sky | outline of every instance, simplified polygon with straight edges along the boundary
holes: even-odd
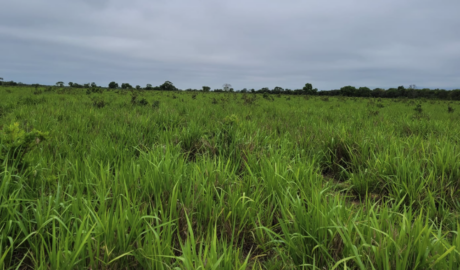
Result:
[[[337,89],[346,85],[389,88],[401,85],[436,88],[460,88],[460,0],[428,0],[327,0],[235,0],[231,1],[215,0],[75,0],[71,1],[53,0],[4,0],[0,5],[0,78],[26,83],[54,84],[58,81],[84,83],[94,82],[105,87],[110,81],[144,86],[149,83],[155,86],[169,80],[180,89],[209,87],[216,89],[229,82],[235,90],[245,88],[279,87],[298,89],[309,83],[321,90]]]

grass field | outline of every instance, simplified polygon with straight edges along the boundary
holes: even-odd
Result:
[[[100,93],[78,89],[17,87],[0,87],[0,123],[2,141],[0,183],[0,269],[456,269],[460,268],[459,203],[460,189],[460,102],[403,99],[331,98],[221,93],[141,91],[104,91]]]

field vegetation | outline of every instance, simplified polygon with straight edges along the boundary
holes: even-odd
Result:
[[[460,269],[459,201],[460,191],[460,101],[428,99],[293,95],[254,93],[160,91],[91,88],[0,86],[0,269],[430,269]]]

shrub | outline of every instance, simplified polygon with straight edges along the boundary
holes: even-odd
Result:
[[[107,104],[107,102],[101,97],[94,97],[96,98],[92,98],[93,104],[96,108],[102,108],[106,106]]]
[[[18,105],[37,105],[42,103],[46,103],[47,101],[44,97],[40,98],[35,98],[27,97],[25,98],[20,98],[18,102]]]
[[[5,114],[6,116],[7,111],[5,107],[1,105],[0,106],[0,118],[4,116]]]
[[[29,152],[48,136],[48,133],[44,133],[35,129],[30,132],[27,132],[19,128],[19,123],[14,123],[4,128],[0,133],[0,160],[2,164],[6,164],[11,165],[15,164],[19,167],[25,167],[24,158],[25,154]]]
[[[152,106],[154,109],[158,109],[160,104],[160,101],[156,100],[152,102]]]
[[[144,98],[142,98],[138,103],[138,105],[140,105],[144,106],[148,105],[148,101]]]
[[[238,117],[236,116],[238,115],[233,114],[231,115],[230,115],[224,118],[223,121],[224,125],[230,126],[234,125],[238,125],[239,121]]]
[[[369,116],[376,116],[380,113],[379,112],[378,110],[372,111],[374,110],[369,110]]]

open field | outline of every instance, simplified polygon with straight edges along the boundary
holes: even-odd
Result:
[[[411,99],[383,99],[268,95],[217,93],[104,90],[100,93],[78,89],[60,88],[0,87],[0,123],[2,138],[0,185],[0,269],[154,269],[460,269],[460,222],[460,102]]]

